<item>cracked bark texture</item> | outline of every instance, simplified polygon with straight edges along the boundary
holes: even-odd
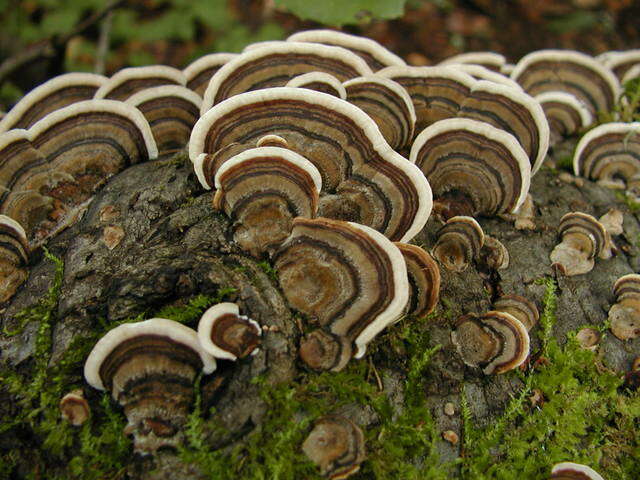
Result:
[[[65,270],[53,338],[52,362],[57,362],[74,337],[91,332],[101,319],[112,323],[201,293],[214,295],[220,288],[236,288],[227,300],[239,303],[242,312],[275,330],[266,333],[260,354],[233,365],[221,361],[219,371],[203,381],[203,406],[216,406],[216,419],[229,429],[227,436],[208,439],[214,448],[230,445],[260,424],[266,408],[250,379],[265,374],[270,382],[287,382],[294,378],[299,368],[295,353],[300,331],[278,286],[253,259],[239,251],[229,239],[229,221],[211,208],[212,194],[201,189],[184,152],[173,158],[136,165],[109,180],[105,188],[94,197],[81,221],[49,242],[48,249],[64,260]],[[472,267],[458,275],[442,270],[441,302],[435,319],[427,329],[432,345],[442,344],[427,370],[426,396],[438,429],[460,432],[460,395],[464,384],[472,411],[480,423],[487,423],[502,413],[511,396],[519,391],[522,384],[513,376],[485,376],[478,370],[465,367],[450,342],[451,322],[463,313],[488,311],[493,298],[503,292],[524,295],[542,308],[543,286],[534,281],[553,274],[548,255],[557,242],[556,227],[562,214],[576,210],[599,216],[615,206],[624,212],[624,235],[615,238],[620,253],[609,261],[597,260],[594,270],[586,275],[558,278],[559,294],[554,334],[563,342],[568,332],[586,324],[603,324],[613,298],[611,288],[618,276],[640,270],[637,242],[640,237],[640,223],[624,204],[617,201],[614,193],[585,180],[581,188],[560,181],[557,174],[545,168],[535,176],[530,189],[536,206],[535,231],[516,231],[512,223],[499,219],[478,219],[486,233],[499,239],[510,251],[511,263],[507,270],[483,273]],[[2,326],[15,328],[15,314],[44,296],[53,278],[53,264],[36,258],[27,283],[2,313]],[[177,456],[163,451],[154,459],[134,459],[127,469],[131,478],[203,478],[197,467],[181,464]],[[372,361],[380,372],[382,385],[395,408],[401,410],[406,371],[384,359],[391,345],[384,335],[373,341],[374,351],[361,361]],[[38,323],[29,323],[21,334],[10,338],[0,337],[0,365],[20,369],[32,360]],[[604,365],[620,372],[628,370],[634,357],[640,354],[640,338],[624,343],[608,334],[601,344],[600,353]],[[371,408],[351,404],[340,411],[365,429],[377,420]],[[413,242],[430,248],[440,224],[431,219],[425,229]],[[458,446],[441,441],[438,446],[443,461],[452,460],[459,455]],[[443,408],[448,401],[456,405],[456,415],[445,416]],[[532,350],[538,349],[537,326],[532,331]],[[227,381],[225,389],[215,389],[222,376]],[[7,415],[7,406],[0,407],[1,416]]]

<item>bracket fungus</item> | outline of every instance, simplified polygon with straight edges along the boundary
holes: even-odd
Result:
[[[563,272],[568,276],[578,275],[586,273],[593,269],[596,257],[609,258],[610,252],[607,247],[611,244],[608,232],[603,225],[592,216],[581,212],[571,212],[566,214],[561,218],[558,230],[562,240],[549,255],[553,264],[558,264],[563,268]]]
[[[611,326],[611,331],[620,340],[626,340],[635,338],[640,335],[640,275],[636,274],[628,274],[619,278],[614,284],[613,291],[615,298],[615,304],[610,308],[608,316]]]
[[[207,375],[216,369],[215,359],[202,349],[195,331],[177,322],[159,318],[139,322],[123,324],[111,330],[97,342],[87,358],[84,368],[85,379],[93,388],[109,391],[114,399],[122,406],[128,421],[125,433],[134,435],[134,451],[144,454],[154,453],[159,448],[176,447],[180,444],[190,407],[193,401],[193,382],[200,371]]]
[[[621,82],[623,85],[627,84],[627,83],[637,79],[640,78],[640,63],[638,63],[633,66],[627,70],[622,79]]]
[[[624,51],[612,51],[606,52],[596,57],[596,59],[615,74],[618,79],[623,79],[629,70],[640,63],[640,49],[631,49]]]
[[[107,80],[105,76],[89,73],[80,73],[76,72],[57,76],[35,88],[22,98],[0,122],[0,132],[21,128],[26,129],[48,114],[54,111],[80,101],[92,99],[97,91]]]
[[[536,306],[533,302],[522,296],[513,294],[503,295],[496,300],[493,304],[493,309],[507,313],[518,319],[525,327],[529,331],[539,322],[539,312]]]
[[[456,272],[463,272],[474,261],[479,257],[480,252],[485,240],[485,236],[481,227],[476,220],[471,217],[465,216],[454,216],[448,220],[438,232],[436,243],[432,250],[433,256],[448,270]]]
[[[487,51],[483,52],[479,51],[480,52],[469,52],[455,55],[450,57],[439,63],[439,65],[469,64],[482,66],[493,71],[499,72],[502,66],[506,64],[506,58],[502,54]]]
[[[94,99],[108,99],[124,101],[134,94],[142,90],[163,85],[175,85],[186,86],[186,77],[181,71],[169,66],[159,65],[154,65],[150,66],[125,68],[117,72],[104,83],[96,93]]]
[[[346,90],[340,81],[332,75],[324,72],[309,72],[292,78],[285,86],[287,87],[304,88],[328,94],[346,101]]]
[[[365,444],[363,432],[354,422],[345,417],[337,415],[326,415],[315,422],[314,427],[305,440],[302,446],[302,450],[309,459],[319,466],[321,474],[333,480],[345,479],[358,471],[365,458]]]
[[[323,218],[312,219],[296,218],[293,222],[292,232],[274,255],[274,265],[283,291],[291,306],[306,315],[328,333],[312,334],[303,341],[300,350],[302,360],[313,369],[338,371],[345,367],[353,349],[355,358],[361,358],[364,354],[368,343],[387,326],[397,321],[403,313],[408,300],[409,288],[406,265],[400,250],[382,234],[368,227],[348,222]]]
[[[224,211],[232,220],[234,238],[241,248],[255,256],[259,256],[264,252],[273,251],[290,233],[293,219],[297,217],[315,218],[317,211],[319,194],[322,184],[321,176],[313,164],[300,155],[286,148],[274,147],[259,147],[242,152],[228,160],[218,169],[215,179],[216,193],[214,199],[214,208]]]
[[[529,354],[529,345],[530,341],[527,329],[518,319],[506,312],[490,311],[480,316],[470,314],[460,317],[455,328],[451,334],[452,341],[465,364],[472,367],[480,367],[486,375],[503,373],[516,368],[524,362]]]
[[[594,121],[594,117],[590,110],[575,96],[566,92],[555,92],[551,91],[537,95],[535,98],[540,104],[543,110],[549,126],[550,134],[550,145],[554,145],[564,138],[570,136],[591,125]]]
[[[483,80],[515,89],[519,91],[523,91],[521,86],[516,82],[507,76],[479,65],[471,64],[452,64],[447,66],[449,66],[465,73],[477,80]]]
[[[603,477],[591,468],[587,466],[570,462],[563,462],[554,465],[549,480],[604,480]]]
[[[28,273],[26,269],[29,259],[29,248],[26,233],[19,223],[5,215],[0,215],[0,304],[13,296],[16,292],[19,286],[26,280]]]
[[[454,118],[440,121],[421,132],[415,140],[409,158],[421,169],[432,188],[437,211],[446,218],[457,215],[475,216],[480,215],[492,216],[504,213],[513,213],[524,201],[529,189],[531,174],[531,168],[528,156],[514,137],[508,133],[483,122],[462,118]]]
[[[423,249],[415,245],[397,242],[395,244],[403,255],[406,265],[410,290],[409,299],[406,309],[406,314],[418,317],[423,317],[431,313],[435,308],[439,299],[441,277],[438,265],[432,257]]]
[[[238,306],[233,303],[222,303],[210,307],[202,316],[198,325],[198,337],[200,344],[205,351],[216,358],[235,361],[257,353],[261,340],[262,331],[259,324],[246,316],[240,315]]]
[[[202,98],[212,76],[225,64],[237,57],[237,54],[231,53],[214,53],[198,58],[182,70],[186,80],[186,87],[195,92]]]

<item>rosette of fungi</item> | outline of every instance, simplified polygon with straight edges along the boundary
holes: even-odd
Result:
[[[591,468],[584,465],[571,462],[562,462],[553,466],[549,480],[604,480],[603,477]]]
[[[292,78],[305,73],[314,72],[324,72],[332,75],[341,81],[360,76],[373,74],[371,70],[361,58],[346,49],[318,44],[295,42],[270,42],[269,45],[245,51],[227,63],[215,73],[206,89],[201,109],[203,115],[211,108],[226,99],[253,90],[283,86]]]
[[[228,53],[214,53],[206,55],[195,60],[182,70],[186,80],[186,87],[195,92],[202,98],[212,76],[225,64],[235,58],[238,54]]]
[[[285,86],[287,87],[304,88],[328,94],[341,99],[346,100],[346,92],[345,88],[340,81],[334,76],[325,72],[309,72],[292,78]]]
[[[500,72],[502,67],[506,64],[506,58],[501,54],[495,52],[485,51],[480,51],[476,52],[468,52],[455,55],[446,59],[438,64],[442,66],[446,66],[460,64],[468,64],[481,66],[495,72]]]
[[[481,227],[474,218],[467,216],[454,216],[449,219],[438,232],[436,243],[432,250],[433,256],[448,270],[456,272],[463,272],[470,264],[478,259],[485,240],[485,236]]]
[[[526,55],[519,61],[511,74],[511,78],[519,83],[527,93],[534,96],[551,91],[560,91],[572,94],[585,104],[592,114],[612,111],[620,93],[620,87],[617,79],[610,69],[606,68],[591,56],[576,51],[566,50],[540,50]]]
[[[27,267],[29,259],[29,247],[25,231],[19,223],[12,219],[4,215],[0,215],[0,304],[11,298],[16,292],[18,288],[26,279],[28,274]]]
[[[610,188],[626,188],[632,179],[640,173],[640,122],[633,123],[609,123],[601,125],[591,130],[581,138],[577,145],[573,158],[573,167],[575,175],[588,178]]]
[[[522,296],[513,294],[499,296],[497,300],[493,302],[493,309],[497,311],[501,311],[509,314],[518,319],[525,327],[529,331],[539,322],[539,312],[536,306],[533,302]]]
[[[594,117],[590,110],[578,98],[571,94],[566,92],[555,92],[551,91],[537,95],[535,98],[540,104],[543,110],[549,126],[550,134],[550,145],[554,145],[559,142],[562,138],[570,136],[586,128],[594,122]]]
[[[149,454],[162,447],[178,447],[184,436],[183,432],[194,396],[193,383],[198,373],[210,374],[216,369],[215,359],[202,349],[195,331],[175,321],[157,318],[140,322],[123,324],[111,330],[97,342],[87,359],[84,368],[85,379],[94,388],[107,391],[123,408],[128,421],[124,432],[133,436],[135,452]]]
[[[431,191],[428,183],[418,168],[396,152],[386,143],[374,121],[363,111],[347,102],[327,94],[299,88],[279,87],[236,95],[211,109],[195,124],[189,143],[189,154],[199,179],[205,188],[212,188],[217,169],[230,157],[255,146],[264,136],[275,135],[283,139],[290,149],[313,163],[322,177],[323,196],[320,200],[319,215],[345,219],[370,226],[382,232],[393,240],[408,241],[422,229],[431,211]]]
[[[622,341],[635,338],[640,335],[640,275],[634,273],[625,275],[619,278],[614,284],[613,291],[615,298],[615,304],[610,308],[608,316],[611,326],[611,330],[614,335]]]
[[[159,65],[152,65],[150,66],[125,68],[117,72],[104,83],[96,93],[94,98],[99,99],[108,99],[124,101],[134,94],[142,90],[163,85],[176,85],[185,86],[187,81],[185,76],[181,71],[169,66]]]
[[[529,189],[531,174],[529,158],[516,139],[508,133],[483,122],[464,118],[456,118],[441,121],[424,130],[415,140],[410,153],[410,160],[418,166],[429,181],[434,195],[436,210],[445,218],[460,215],[474,217],[478,215],[493,216],[500,214],[514,212],[524,201]]]
[[[406,265],[400,250],[382,234],[368,227],[347,222],[322,218],[312,219],[296,218],[293,223],[292,233],[275,253],[273,258],[279,281],[285,296],[292,307],[304,314],[321,327],[309,335],[301,342],[300,357],[311,369],[338,371],[345,367],[351,357],[361,358],[364,354],[368,343],[387,326],[395,322],[403,313],[408,300],[409,288]]]
[[[558,230],[561,241],[550,254],[550,259],[553,264],[557,264],[562,268],[562,272],[568,276],[578,275],[587,273],[593,269],[596,257],[607,258],[607,248],[610,243],[609,235],[605,227],[596,219],[592,216],[581,212],[571,212],[566,214],[561,218]]]
[[[233,303],[220,303],[209,308],[202,316],[198,325],[198,336],[200,344],[205,351],[216,358],[235,361],[257,353],[261,340],[262,329],[258,323],[244,315],[240,315],[238,306]]]
[[[216,173],[215,182],[216,192],[213,203],[216,209],[224,211],[231,218],[234,239],[242,249],[258,257],[264,252],[271,252],[290,234],[293,220],[297,217],[315,218],[317,212],[319,195],[322,183],[320,174],[313,164],[300,155],[286,148],[270,146],[263,146],[242,152],[225,162]]]
[[[177,85],[162,85],[141,90],[129,97],[126,102],[141,111],[149,124],[159,151],[160,155],[172,153],[183,148],[188,142],[192,129],[199,117],[199,111],[201,103],[201,99],[199,95],[185,87]]]
[[[435,308],[438,302],[440,289],[441,278],[439,268],[435,260],[425,250],[418,246],[406,243],[396,242],[395,244],[402,254],[406,264],[410,291],[405,313],[419,318],[430,314]]]
[[[404,66],[406,62],[376,41],[368,38],[352,35],[332,30],[309,30],[296,33],[287,38],[287,41],[298,42],[308,42],[340,47],[347,49],[362,58],[374,72],[389,66]]]
[[[597,56],[596,59],[615,74],[618,79],[622,80],[624,84],[624,78],[627,72],[632,68],[640,64],[640,49],[631,49],[624,51],[612,51],[606,52]]]
[[[455,328],[451,334],[452,341],[465,364],[472,367],[480,367],[485,375],[503,373],[516,368],[524,362],[529,354],[530,337],[526,328],[517,318],[507,313],[498,311],[490,311],[480,316],[470,314],[460,317]]]
[[[18,128],[26,129],[48,114],[54,111],[80,101],[92,99],[97,91],[107,80],[105,76],[89,73],[68,73],[53,78],[35,88],[22,98],[0,122],[0,132]]]

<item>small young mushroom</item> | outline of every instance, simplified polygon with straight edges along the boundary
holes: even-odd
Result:
[[[418,246],[404,243],[396,242],[395,244],[399,249],[403,256],[407,267],[408,278],[410,289],[409,300],[407,304],[406,313],[417,317],[423,317],[431,313],[437,305],[439,299],[440,285],[441,281],[439,267],[433,258],[423,249]]]
[[[212,373],[216,367],[215,359],[202,349],[195,331],[177,322],[159,318],[155,318],[141,322],[123,324],[111,330],[99,340],[87,358],[84,368],[85,379],[93,388],[109,391],[114,399],[122,406],[128,421],[125,433],[134,435],[134,451],[143,454],[150,454],[162,447],[176,447],[181,443],[190,407],[193,401],[193,382],[200,371],[206,374]]]
[[[479,262],[490,270],[503,270],[509,267],[510,261],[510,256],[508,251],[504,244],[494,237],[493,236],[485,235],[483,244],[479,256]]]
[[[576,335],[576,339],[582,348],[588,350],[595,351],[601,338],[601,334],[596,330],[592,328],[587,327],[579,330]]]
[[[550,132],[550,145],[552,146],[556,144],[564,138],[575,134],[591,125],[594,120],[594,116],[584,103],[575,96],[568,92],[550,91],[539,94],[534,97],[540,104],[543,110],[549,126]]]
[[[80,426],[90,417],[90,409],[81,389],[78,389],[66,394],[61,400],[59,405],[62,418],[74,426]]]
[[[231,53],[214,53],[198,58],[187,66],[182,71],[186,79],[186,87],[203,97],[210,80],[215,73],[225,64],[234,59],[238,55]]]
[[[550,254],[551,261],[561,265],[568,276],[578,275],[586,273],[593,269],[596,257],[602,256],[608,244],[608,234],[603,225],[590,215],[580,212],[571,212],[566,214],[561,218],[558,230],[562,240]]]
[[[365,448],[363,432],[354,422],[345,417],[337,415],[326,415],[315,422],[314,427],[303,443],[302,450],[309,459],[319,466],[321,474],[332,480],[345,479],[358,471],[365,458]]]
[[[309,72],[292,78],[285,86],[287,87],[300,88],[304,88],[328,94],[346,101],[346,90],[340,81],[334,76],[325,72]]]
[[[529,331],[539,322],[539,312],[535,304],[526,298],[519,295],[511,294],[499,297],[493,304],[493,309],[499,311],[507,313],[518,319],[525,327]]]
[[[461,64],[467,64],[478,65],[494,71],[499,72],[501,68],[506,62],[506,58],[501,54],[495,52],[485,51],[480,51],[476,52],[469,52],[455,55],[450,57],[439,63],[439,65],[446,66]]]
[[[250,318],[239,314],[239,307],[232,303],[220,303],[209,308],[200,319],[198,326],[198,338],[201,346],[208,353],[219,359],[232,360],[241,359],[258,352],[258,348],[260,344],[262,331],[259,324]]]
[[[154,65],[150,66],[124,68],[116,73],[98,89],[94,97],[96,99],[108,99],[124,101],[134,94],[141,90],[163,85],[178,85],[185,86],[187,81],[185,76],[181,71],[169,66],[159,65]]]
[[[610,308],[608,316],[611,326],[611,330],[614,335],[622,341],[635,338],[640,335],[640,274],[628,274],[619,278],[614,284],[613,291],[615,298],[615,304]]]
[[[570,462],[562,462],[553,466],[549,480],[604,480],[602,476],[588,466]]]
[[[456,272],[463,272],[474,261],[478,258],[485,239],[484,233],[481,227],[476,220],[471,217],[465,216],[454,216],[448,220],[444,226],[438,231],[436,243],[432,250],[433,256],[448,270]]]
[[[20,285],[26,280],[28,273],[26,267],[29,260],[29,247],[25,231],[19,223],[12,219],[4,215],[0,215],[0,304],[11,298],[17,291]]]

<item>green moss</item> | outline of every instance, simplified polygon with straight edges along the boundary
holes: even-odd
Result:
[[[221,302],[237,290],[232,287],[226,287],[219,290],[214,297],[201,294],[197,295],[186,302],[182,304],[165,306],[154,313],[153,316],[157,317],[170,319],[184,324],[193,325],[198,321],[204,312],[211,306]]]
[[[258,263],[257,264],[264,272],[268,276],[270,280],[276,284],[278,284],[278,278],[277,273],[275,269],[269,262],[265,260]]]

